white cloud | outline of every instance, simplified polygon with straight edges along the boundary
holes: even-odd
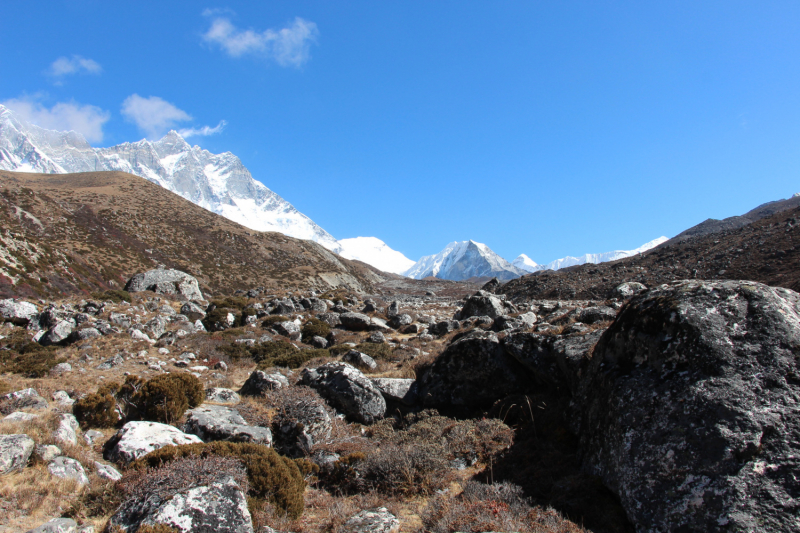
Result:
[[[102,67],[95,61],[78,55],[74,55],[70,58],[61,56],[53,62],[50,67],[49,72],[52,76],[59,78],[68,75],[80,73],[98,74],[102,72]]]
[[[82,105],[75,102],[60,102],[48,109],[34,98],[28,97],[4,100],[2,104],[10,109],[20,118],[25,121],[47,129],[62,131],[75,131],[82,134],[89,142],[100,142],[103,138],[103,126],[110,118],[110,113],[92,105]]]
[[[122,115],[132,122],[151,139],[157,138],[168,130],[173,128],[179,123],[193,120],[189,114],[159,97],[153,96],[146,98],[133,94],[124,100],[121,111]]]
[[[278,30],[268,29],[260,32],[249,29],[243,30],[236,27],[227,17],[217,17],[213,19],[210,29],[202,36],[206,42],[219,45],[225,52],[234,57],[239,57],[246,54],[259,55],[274,60],[281,66],[293,66],[298,67],[310,59],[310,46],[316,39],[319,33],[316,24],[298,17],[289,25]]]
[[[206,126],[198,128],[189,128],[178,130],[178,132],[184,139],[189,138],[195,136],[207,136],[216,134],[221,132],[227,124],[226,120],[221,120],[216,127]]]

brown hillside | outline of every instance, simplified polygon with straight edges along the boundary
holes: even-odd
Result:
[[[55,297],[61,295],[122,287],[132,274],[153,268],[160,264],[188,272],[197,277],[204,291],[212,294],[256,287],[320,289],[342,287],[357,291],[369,291],[386,278],[374,269],[339,257],[314,242],[296,239],[277,233],[251,230],[204,209],[161,187],[137,176],[120,172],[100,172],[58,175],[0,171],[0,297],[17,296]]]
[[[512,280],[498,290],[516,300],[551,298],[574,299],[603,299],[609,296],[613,288],[626,281],[638,281],[649,287],[678,279],[739,279],[755,281],[800,291],[800,207],[794,207],[734,229],[720,230],[712,234],[686,238],[668,246],[659,247],[644,254],[608,263],[582,265],[557,271],[546,271]]]

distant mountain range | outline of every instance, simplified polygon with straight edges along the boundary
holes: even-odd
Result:
[[[542,265],[537,264],[524,254],[517,257],[511,264],[527,272],[533,272],[545,270],[557,270],[568,267],[589,263],[594,263],[594,264],[626,258],[642,253],[670,240],[662,236],[647,243],[633,250],[618,250],[595,254],[587,254],[577,257],[568,256],[563,258],[557,259],[549,263]]]

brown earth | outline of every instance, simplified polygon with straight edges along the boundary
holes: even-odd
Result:
[[[343,259],[315,243],[288,237],[279,233],[253,231],[204,209],[161,187],[137,176],[120,172],[99,172],[57,175],[0,171],[0,297],[19,296],[50,298],[111,288],[122,288],[131,275],[163,265],[197,276],[205,294],[232,294],[235,290],[262,287],[266,289],[304,289],[325,290],[339,287],[359,292],[374,291],[373,285],[391,277],[363,263]]]
[[[640,255],[612,262],[582,265],[555,271],[544,271],[513,280],[500,287],[498,291],[517,301],[536,299],[604,299],[610,297],[613,289],[623,282],[632,281],[640,282],[649,287],[679,279],[737,279],[755,281],[800,291],[800,207],[793,207],[734,229],[724,229],[708,235],[690,236],[667,246],[659,247]]]

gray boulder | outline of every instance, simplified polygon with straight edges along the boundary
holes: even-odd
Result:
[[[64,319],[58,321],[56,324],[49,328],[43,336],[37,341],[44,346],[49,346],[62,344],[66,343],[76,326],[75,321],[71,319]]]
[[[28,531],[27,533],[78,533],[78,526],[75,520],[67,518],[55,518],[35,528]]]
[[[477,407],[490,405],[495,401],[506,396],[523,392],[529,380],[523,366],[507,354],[498,338],[495,334],[476,329],[449,345],[423,374],[419,380],[420,395],[424,405],[434,407],[440,406]]]
[[[317,318],[331,327],[340,326],[341,322],[339,313],[333,312],[324,312],[316,315]]]
[[[169,322],[168,318],[161,316],[156,316],[145,324],[144,330],[148,335],[151,339],[157,339],[162,336],[165,332]]]
[[[23,301],[16,301],[12,299],[0,300],[0,320],[12,323],[19,326],[27,326],[30,322],[35,320],[38,313],[38,308],[34,304]]]
[[[293,457],[300,457],[307,456],[315,444],[326,439],[330,436],[332,428],[332,421],[321,400],[312,396],[300,394],[286,398],[281,402],[281,407],[273,420],[274,427],[277,428],[275,439],[275,445],[283,454]]]
[[[459,329],[460,325],[459,321],[455,320],[445,320],[432,325],[428,328],[428,332],[432,335],[441,337],[457,329]]]
[[[328,348],[329,344],[328,340],[323,337],[317,336],[313,336],[310,343],[314,348],[321,349]]]
[[[37,445],[35,448],[35,456],[40,460],[46,463],[53,461],[57,457],[63,455],[62,450],[58,446],[52,445]]]
[[[113,324],[125,328],[129,328],[132,324],[132,320],[131,316],[123,313],[111,312],[109,317],[109,321]]]
[[[206,402],[218,403],[219,404],[234,405],[241,402],[240,396],[233,390],[225,388],[209,388],[205,390]]]
[[[218,480],[204,485],[183,490],[173,495],[150,494],[145,497],[129,499],[120,506],[110,520],[108,525],[121,527],[123,531],[136,531],[143,525],[164,524],[185,533],[253,533],[252,519],[247,507],[246,497],[232,476],[221,474]]]
[[[98,329],[94,327],[84,327],[86,328],[77,329],[73,330],[67,338],[66,341],[67,344],[71,344],[88,340],[95,338],[101,337],[102,333]]]
[[[206,442],[213,441],[250,442],[272,446],[272,435],[270,430],[266,428],[248,425],[238,412],[232,408],[216,405],[204,405],[187,411],[187,419],[182,431],[188,434],[194,434]]]
[[[124,364],[124,358],[120,354],[116,354],[116,355],[106,360],[98,365],[97,368],[99,370],[109,370],[120,365]]]
[[[84,468],[77,460],[64,456],[57,457],[48,464],[48,471],[54,476],[64,479],[72,479],[83,485],[88,484],[89,480]]]
[[[193,322],[197,320],[202,320],[206,315],[205,310],[199,305],[194,302],[186,302],[181,306],[180,313],[188,318],[187,319]]]
[[[797,362],[800,351],[800,296],[793,291],[745,281],[687,281],[671,283],[634,296],[597,344],[577,399],[583,408],[579,431],[586,467],[616,493],[634,526],[641,531],[798,531],[800,511],[797,473],[800,459],[800,375]]]
[[[605,306],[600,306],[596,307],[592,307],[581,309],[577,314],[577,321],[586,324],[594,324],[600,322],[605,322],[612,321],[616,318],[617,312],[615,309]]]
[[[368,355],[356,350],[350,350],[342,356],[342,361],[349,363],[357,368],[364,370],[372,370],[377,368],[377,364],[373,358]]]
[[[399,312],[399,303],[398,301],[394,301],[392,302],[391,302],[387,309],[387,314],[386,312],[387,317],[392,318],[400,313]]]
[[[413,322],[413,318],[407,314],[399,314],[394,316],[388,321],[388,325],[393,328],[398,329],[402,327],[410,324]]]
[[[342,531],[348,533],[390,533],[396,530],[399,526],[399,520],[384,507],[370,509],[364,510],[347,520],[342,527]]]
[[[273,324],[272,327],[276,332],[292,340],[299,340],[301,336],[301,331],[299,326],[293,321],[286,321],[275,324]]]
[[[190,300],[202,300],[203,296],[196,278],[179,270],[160,268],[146,272],[134,275],[127,283],[125,287],[126,291],[131,292],[152,291],[160,294],[171,295],[178,295]]]
[[[116,469],[111,466],[95,461],[94,465],[96,470],[98,477],[111,481],[117,481],[122,478],[122,474]]]
[[[491,293],[481,290],[474,295],[469,297],[466,301],[460,312],[460,316],[457,318],[464,319],[473,316],[488,316],[494,319],[500,316],[517,312],[516,307],[509,302],[503,300]]]
[[[35,446],[35,442],[31,438],[24,434],[12,434],[10,435],[0,435],[0,475],[4,475],[16,470],[21,470],[26,466]]]
[[[77,445],[78,441],[77,436],[77,431],[79,430],[80,426],[75,416],[71,414],[61,414],[59,417],[58,425],[53,435],[55,440],[63,444]]]
[[[301,383],[317,390],[331,405],[340,410],[348,417],[358,422],[369,424],[384,417],[386,410],[386,403],[381,393],[373,383],[356,368],[346,363],[340,362],[332,362],[313,369],[304,369],[301,378]]]
[[[47,409],[48,405],[47,401],[42,397],[38,393],[34,388],[27,388],[7,394],[1,397],[3,409],[3,413],[16,411],[23,409],[29,409],[38,410]]]
[[[202,442],[197,436],[185,434],[173,426],[154,422],[134,421],[125,424],[105,445],[104,458],[110,461],[128,463],[145,455],[150,452],[165,446],[197,443]]]
[[[343,328],[353,331],[364,331],[368,330],[371,324],[370,317],[364,314],[352,312],[346,312],[339,315],[339,319]]]
[[[268,373],[260,370],[252,371],[252,373],[243,385],[239,392],[243,395],[250,395],[254,396],[261,395],[268,391],[279,389],[283,387],[288,387],[289,383],[286,377],[278,373]]]
[[[647,288],[644,284],[637,282],[626,282],[619,285],[612,290],[611,297],[626,299],[631,297],[643,291],[647,290]]]
[[[417,383],[415,379],[391,378],[371,378],[371,380],[381,393],[386,401],[399,402],[411,406],[416,404],[419,398]]]

